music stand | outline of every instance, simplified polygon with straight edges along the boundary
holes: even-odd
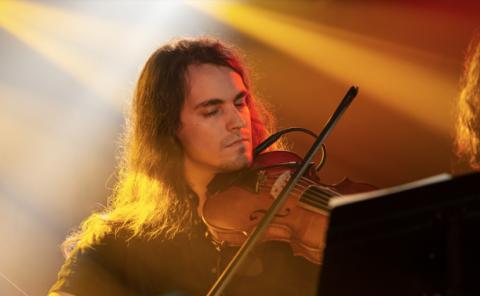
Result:
[[[323,264],[320,276],[318,294],[322,296],[336,296],[387,295],[391,296],[424,295],[480,295],[480,256],[480,172],[452,178],[447,175],[442,175],[406,186],[364,194],[342,197],[331,201],[332,209]]]

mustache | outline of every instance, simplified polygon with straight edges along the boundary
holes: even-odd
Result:
[[[239,134],[240,135],[233,135],[226,138],[221,142],[222,147],[227,147],[232,145],[238,142],[243,141],[250,141],[250,139],[248,136]]]

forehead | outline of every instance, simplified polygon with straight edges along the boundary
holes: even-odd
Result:
[[[227,67],[210,64],[199,64],[197,65],[190,65],[187,69],[186,77],[187,85],[187,90],[186,103],[194,104],[206,100],[214,98],[223,99],[233,98],[238,92],[247,90],[241,77],[238,73]]]

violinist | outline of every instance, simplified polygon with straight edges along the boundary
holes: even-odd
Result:
[[[176,40],[161,47],[150,56],[141,72],[135,91],[125,137],[123,160],[120,165],[118,180],[107,207],[103,210],[92,214],[63,243],[66,260],[49,295],[205,295],[218,276],[231,252],[212,242],[202,218],[203,205],[207,199],[207,186],[215,175],[244,169],[251,165],[253,148],[267,138],[273,127],[271,116],[263,105],[253,95],[246,69],[233,48],[220,41],[208,38]],[[288,244],[279,241],[260,244],[244,264],[233,282],[227,289],[225,295],[314,295],[319,267],[302,257],[293,255]]]

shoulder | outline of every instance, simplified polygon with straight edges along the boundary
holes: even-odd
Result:
[[[96,236],[94,240],[86,241],[79,240],[77,245],[72,248],[58,274],[57,280],[50,291],[51,293],[60,291],[71,293],[75,295],[102,295],[95,291],[103,291],[105,295],[125,295],[126,288],[123,287],[122,280],[125,270],[126,263],[125,260],[128,256],[127,242],[128,232],[112,228]],[[112,291],[122,291],[118,293]]]
[[[70,235],[64,243],[65,252],[68,258],[75,253],[82,253],[91,250],[101,249],[107,247],[119,246],[119,245],[126,237],[129,233],[124,228],[117,224],[103,221],[96,221],[95,223],[82,227],[82,229]]]

